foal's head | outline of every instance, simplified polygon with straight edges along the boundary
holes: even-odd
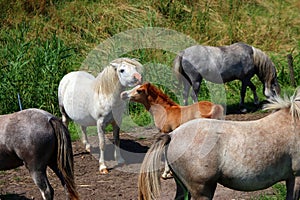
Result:
[[[120,97],[124,100],[128,99],[135,102],[141,103],[148,109],[150,108],[151,104],[159,104],[178,105],[173,101],[165,94],[159,89],[155,86],[148,82],[147,82],[142,85],[137,86],[131,90],[122,92]]]

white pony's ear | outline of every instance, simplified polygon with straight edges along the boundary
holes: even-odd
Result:
[[[120,65],[120,63],[116,63],[113,62],[109,64],[114,67],[116,70]]]

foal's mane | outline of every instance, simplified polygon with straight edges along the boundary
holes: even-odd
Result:
[[[99,94],[104,94],[106,95],[114,93],[116,87],[120,87],[121,84],[120,84],[118,76],[116,71],[114,67],[110,65],[109,64],[96,78],[95,87],[95,91]]]
[[[164,102],[169,105],[172,106],[178,106],[178,104],[174,102],[171,98],[164,93],[158,88],[152,84],[150,83],[146,83],[147,87],[148,94],[155,99],[157,99],[157,97],[158,97],[164,101],[162,102]]]
[[[257,74],[260,80],[264,82],[269,82],[274,78],[276,77],[276,71],[274,63],[272,61],[264,52],[257,48],[253,47],[252,46],[253,52],[253,56],[254,64],[257,68],[258,70],[258,74]]]
[[[294,93],[290,98],[286,95],[282,98],[279,96],[275,96],[268,100],[270,102],[266,104],[265,103],[263,110],[272,110],[289,109],[292,116],[293,120],[298,119],[300,119],[300,89],[296,89]]]

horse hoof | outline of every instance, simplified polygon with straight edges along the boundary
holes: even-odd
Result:
[[[161,178],[165,180],[173,178],[173,177],[172,173],[167,173],[169,174],[162,174]]]
[[[100,170],[100,174],[108,174],[110,172],[105,168]]]

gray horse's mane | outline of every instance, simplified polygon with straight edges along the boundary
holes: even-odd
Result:
[[[275,66],[271,59],[262,51],[261,50],[254,47],[252,47],[253,51],[253,56],[254,64],[258,69],[258,76],[261,81],[265,82],[269,82],[274,78],[276,77],[276,71]]]
[[[112,66],[112,63],[121,64],[122,62],[126,62],[127,63],[135,66],[138,72],[142,72],[142,65],[137,61],[133,59],[127,58],[118,58],[114,60],[96,77],[95,90],[98,94],[102,94],[106,95],[113,94],[121,85],[117,72],[118,71],[114,69],[116,68]]]
[[[294,93],[290,98],[286,95],[285,94],[283,98],[279,96],[275,96],[268,100],[270,102],[266,104],[265,103],[263,110],[277,110],[287,108],[289,108],[293,119],[300,119],[300,88],[297,88]]]

